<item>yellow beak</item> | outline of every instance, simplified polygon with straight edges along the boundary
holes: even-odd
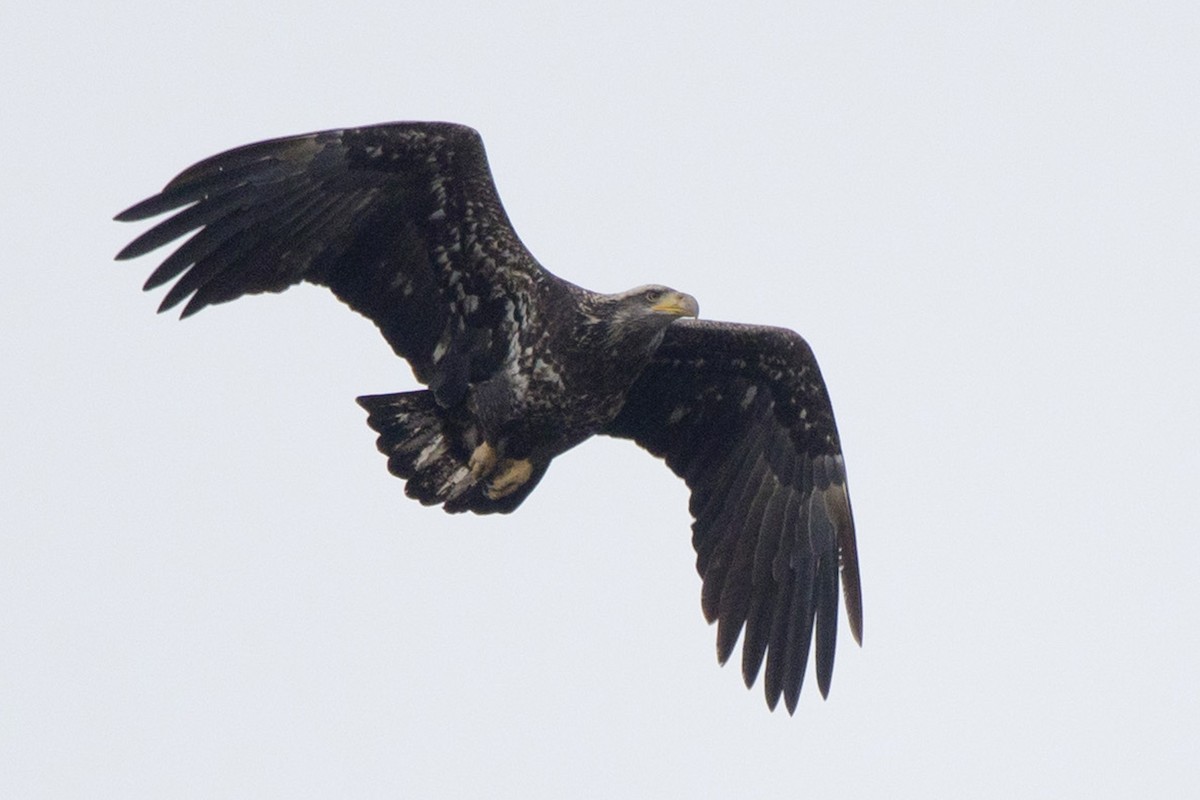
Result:
[[[699,305],[695,298],[690,295],[680,292],[668,293],[658,304],[652,306],[652,311],[680,316],[698,317],[699,311]]]

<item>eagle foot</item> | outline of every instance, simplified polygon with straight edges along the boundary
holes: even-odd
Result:
[[[496,468],[492,475],[485,492],[489,499],[498,500],[514,492],[527,482],[531,476],[533,471],[532,461],[525,459],[504,459]]]
[[[496,467],[498,456],[496,449],[485,440],[478,445],[471,454],[468,464],[471,481],[473,483],[483,477],[491,474]]]

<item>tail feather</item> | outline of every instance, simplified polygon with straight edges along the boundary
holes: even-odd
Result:
[[[439,406],[432,391],[411,392],[358,397],[357,401],[368,413],[368,425],[378,433],[377,447],[388,459],[388,469],[394,475],[406,481],[405,493],[425,505],[443,505],[447,512],[506,513],[514,510],[535,486],[538,480],[531,480],[516,493],[493,500],[485,494],[486,481],[473,479],[468,465],[471,453],[480,441],[479,434],[468,421],[454,419],[449,411]]]

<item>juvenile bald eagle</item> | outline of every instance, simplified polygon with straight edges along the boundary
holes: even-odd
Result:
[[[324,286],[376,324],[397,355],[407,360],[426,390],[359,397],[392,473],[405,480],[408,496],[451,512],[510,513],[529,495],[555,457],[595,434],[631,439],[665,461],[688,484],[704,616],[717,624],[718,658],[724,664],[745,628],[741,671],[749,688],[765,662],[764,692],[772,710],[782,694],[789,713],[796,708],[812,640],[819,689],[827,695],[834,661],[840,572],[851,633],[861,642],[861,603],[855,538],[841,449],[826,388],[807,342],[788,329],[694,320],[699,306],[689,295],[655,284],[612,295],[589,292],[546,271],[523,246],[503,210],[477,132],[449,123],[395,123],[280,138],[234,149],[192,165],[156,195],[117,215],[119,221],[141,220],[182,208],[134,240],[116,258],[136,258],[194,231],[148,278],[147,291],[174,280],[159,311],[187,300],[181,316],[248,294],[280,291],[303,280]]]

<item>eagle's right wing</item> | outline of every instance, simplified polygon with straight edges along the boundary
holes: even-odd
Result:
[[[196,230],[146,281],[146,290],[176,280],[160,306],[160,312],[189,298],[182,315],[247,294],[279,291],[303,280],[326,286],[350,306],[374,321],[397,354],[409,360],[418,379],[432,387],[444,403],[457,402],[469,382],[498,370],[512,349],[524,308],[560,283],[536,263],[512,229],[494,187],[481,139],[472,128],[448,123],[395,123],[275,139],[230,150],[196,164],[176,177],[158,194],[117,215],[119,221],[141,220],[187,206],[141,235],[117,255],[118,260],[138,257]]]
[[[698,571],[703,578],[702,608],[708,622],[718,622],[718,658],[723,664],[732,653],[743,627],[742,670],[747,687],[753,684],[765,659],[764,687],[768,703],[773,709],[782,693],[790,713],[796,708],[813,639],[818,685],[823,696],[829,691],[836,643],[839,571],[851,633],[861,644],[862,612],[856,544],[842,453],[826,388],[808,344],[796,333],[778,328],[680,319],[667,329],[661,347],[629,392],[624,407],[603,433],[633,440],[660,458],[688,484]]]

